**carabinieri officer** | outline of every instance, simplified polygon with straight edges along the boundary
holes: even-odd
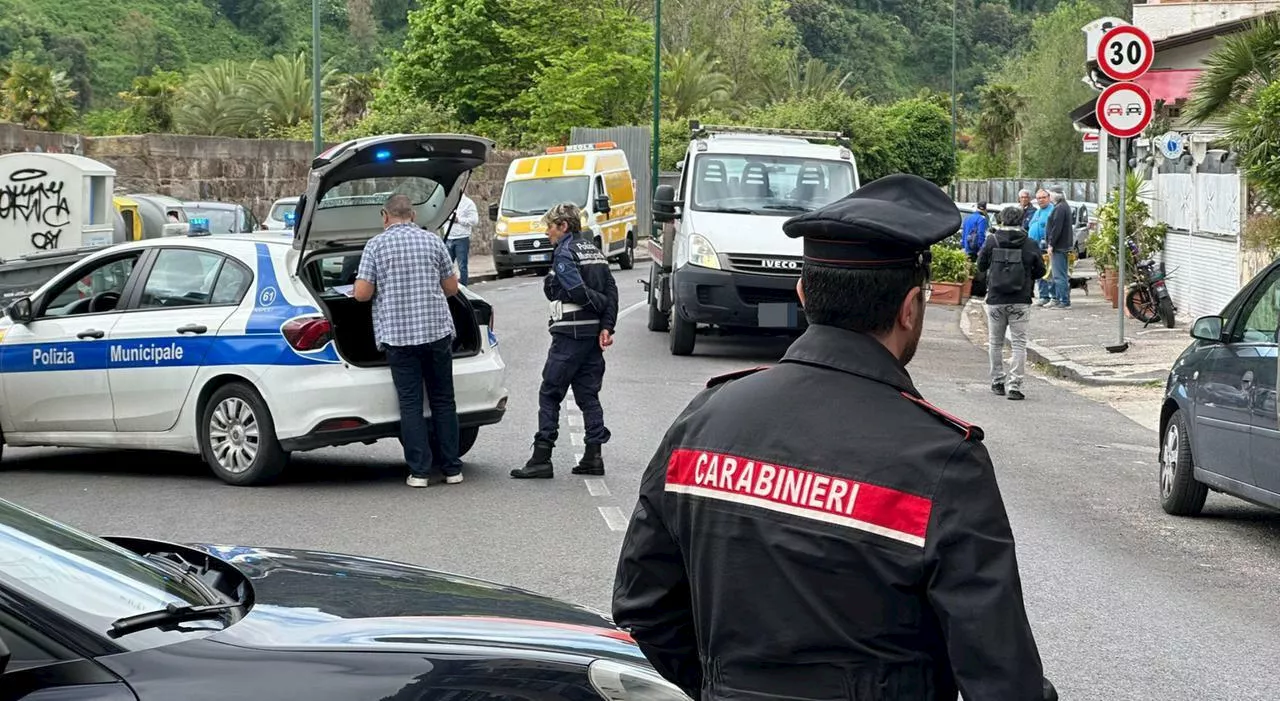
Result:
[[[618,291],[606,257],[581,230],[582,212],[576,205],[565,203],[551,208],[542,218],[553,247],[552,268],[544,280],[544,294],[550,302],[551,311],[548,323],[552,338],[539,395],[538,427],[532,456],[525,466],[511,471],[513,478],[550,478],[554,476],[552,454],[558,435],[560,406],[570,388],[583,415],[585,427],[585,448],[583,458],[571,472],[583,475],[603,475],[604,469],[601,448],[610,438],[599,397],[605,371],[604,350],[611,345],[618,311]]]
[[[712,379],[670,427],[646,471],[618,562],[612,608],[616,624],[629,631],[658,671],[694,699],[851,699],[885,701],[955,701],[958,693],[973,701],[1038,701],[1057,697],[1047,680],[1024,606],[1014,541],[981,429],[952,416],[923,400],[906,369],[921,337],[929,285],[930,245],[954,233],[961,224],[955,204],[936,186],[912,175],[893,175],[877,180],[839,201],[786,222],[787,236],[804,238],[804,265],[798,290],[810,326],[774,368],[742,371]]]

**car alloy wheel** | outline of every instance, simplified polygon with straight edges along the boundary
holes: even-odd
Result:
[[[213,455],[220,467],[232,474],[241,474],[252,466],[258,454],[260,445],[259,425],[252,408],[248,403],[237,397],[228,397],[218,404],[211,416],[208,435],[209,444]]]
[[[1181,437],[1179,427],[1176,422],[1171,422],[1166,430],[1164,448],[1161,461],[1160,478],[1161,495],[1166,500],[1171,498],[1174,488],[1174,482],[1179,466],[1180,443]]]

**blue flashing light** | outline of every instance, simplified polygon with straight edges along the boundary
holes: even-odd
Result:
[[[391,151],[383,149],[375,152],[375,159],[381,161],[389,160],[391,157]]]
[[[209,218],[191,218],[189,221],[189,231],[192,235],[203,234],[210,234],[210,228]]]
[[[284,220],[287,225],[292,226],[296,223],[296,212],[289,212],[284,214]]]

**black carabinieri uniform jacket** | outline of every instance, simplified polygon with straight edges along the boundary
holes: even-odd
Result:
[[[562,238],[552,253],[552,268],[544,279],[544,294],[548,300],[566,305],[559,319],[551,318],[548,322],[550,333],[567,335],[573,338],[594,338],[603,330],[614,331],[618,312],[619,299],[618,290],[607,259],[584,233]]]
[[[695,699],[856,699],[860,701],[954,701],[960,691],[968,701],[1038,701],[1051,695],[1024,607],[1013,537],[981,430],[924,402],[900,362],[873,337],[826,326],[811,326],[776,366],[713,379],[674,422],[646,471],[618,564],[613,601],[615,624],[629,631],[660,673]]]

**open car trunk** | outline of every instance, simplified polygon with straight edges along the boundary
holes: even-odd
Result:
[[[374,336],[372,318],[372,302],[360,302],[336,289],[354,284],[354,277],[361,251],[337,251],[314,257],[306,262],[303,279],[321,302],[334,330],[333,335],[339,355],[353,365],[363,367],[373,367],[386,365],[386,353],[378,349]],[[453,354],[454,359],[478,355],[482,343],[480,325],[487,324],[491,311],[488,304],[478,299],[468,299],[462,291],[447,299],[455,327]]]

